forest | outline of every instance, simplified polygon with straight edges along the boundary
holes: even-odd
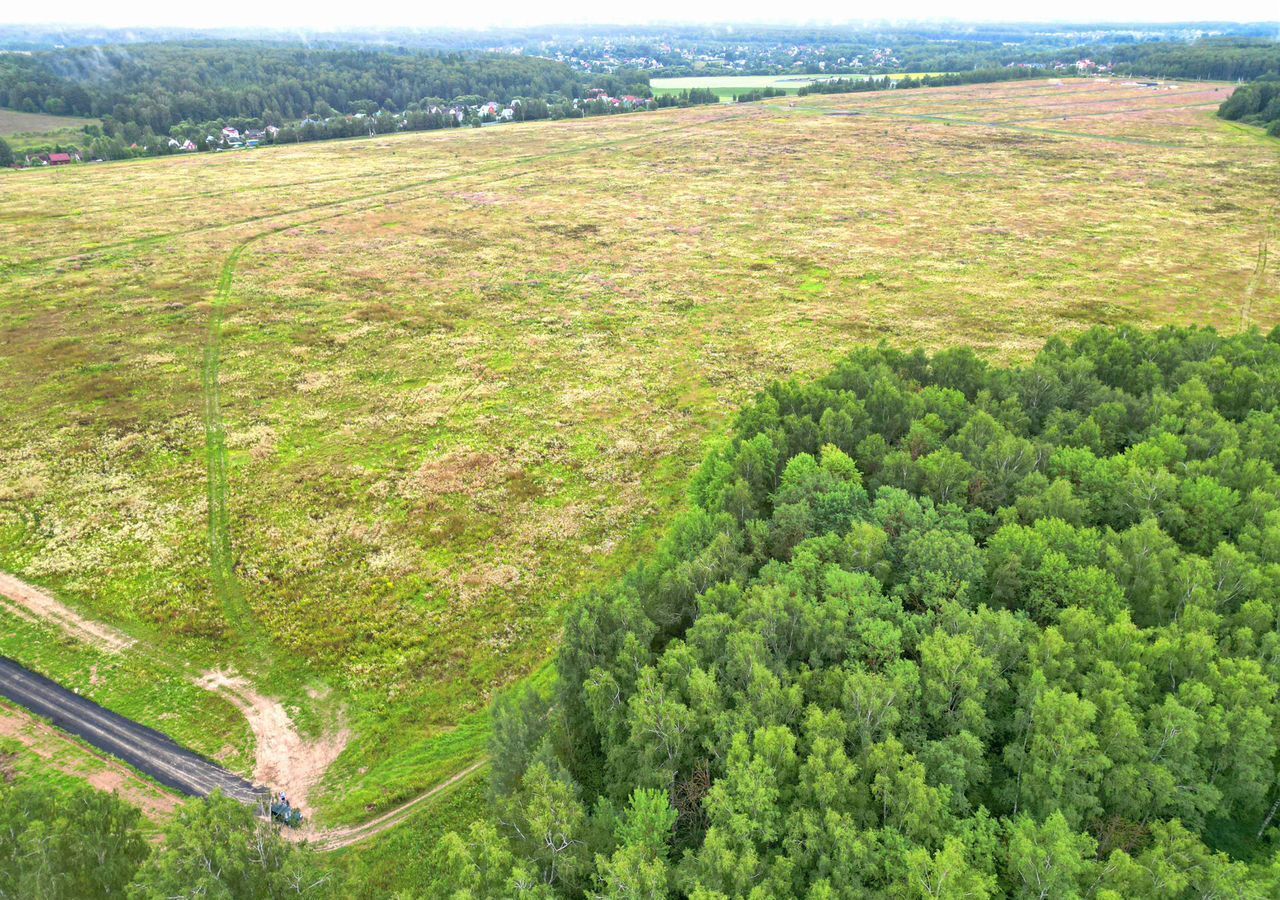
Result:
[[[1271,136],[1280,137],[1280,76],[1273,73],[1255,82],[1240,87],[1219,107],[1218,116],[1231,121],[1238,121],[1263,127]]]
[[[515,690],[497,703],[492,744],[492,817],[444,840],[441,897],[775,898],[952,897],[1275,897],[1280,891],[1277,695],[1280,665],[1280,331],[1224,336],[1208,328],[1096,328],[1071,341],[1051,339],[1029,365],[998,368],[960,347],[930,355],[881,347],[856,350],[815,383],[775,383],[737,416],[731,438],[709,451],[691,487],[691,506],[652,553],[617,583],[583,598],[568,617],[552,688]]]
[[[341,874],[322,868],[312,850],[284,839],[274,824],[256,817],[253,809],[219,794],[186,803],[159,835],[144,832],[140,811],[116,796],[79,783],[63,786],[11,777],[0,754],[0,789],[0,900],[72,900],[126,896],[140,900],[186,897],[234,898],[345,897]]]
[[[356,112],[360,103],[401,111],[427,98],[475,96],[507,102],[516,97],[579,97],[581,82],[568,66],[548,59],[495,54],[434,54],[380,50],[320,50],[255,43],[209,42],[193,44],[170,43],[74,48],[23,55],[0,53],[0,105],[19,110],[110,118],[164,134],[179,123],[252,116],[277,125],[330,109],[340,113]]]
[[[1150,42],[1112,45],[1105,47],[1081,47],[1080,54],[1113,64],[1118,72],[1142,76],[1226,81],[1249,80],[1280,70],[1280,42],[1273,39],[1241,38],[1213,38],[1189,43],[1173,42]]]

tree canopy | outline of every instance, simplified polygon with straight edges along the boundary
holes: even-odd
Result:
[[[1258,125],[1266,129],[1271,136],[1280,137],[1280,75],[1271,74],[1255,82],[1237,88],[1227,100],[1219,107],[1218,115],[1224,119]]]
[[[692,485],[690,505],[655,551],[614,586],[584,598],[569,613],[550,695],[524,689],[501,699],[495,710],[492,819],[444,842],[445,896],[464,897],[809,898],[914,897],[1274,897],[1280,890],[1277,694],[1280,666],[1280,333],[1225,337],[1207,329],[1098,329],[1069,342],[1054,339],[1025,367],[993,367],[965,348],[929,355],[881,347],[857,350],[817,382],[774,384],[738,415],[730,439],[709,453]]]
[[[164,829],[162,842],[153,846],[142,836],[140,811],[116,796],[74,782],[65,787],[42,778],[22,777],[8,783],[0,781],[0,900],[74,900],[121,897],[145,900],[179,897],[238,898],[344,897],[339,875],[321,868],[313,851],[284,839],[275,825],[256,816],[254,809],[216,793],[207,799],[188,801]]]
[[[451,99],[472,94],[504,103],[516,97],[579,96],[579,79],[569,67],[553,60],[505,54],[443,54],[382,50],[323,50],[246,42],[146,43],[119,47],[81,47],[19,55],[0,55],[0,105],[21,110],[88,116],[106,116],[163,134],[178,123],[247,117],[278,125],[326,110],[349,113],[386,108],[400,112],[429,98]]]

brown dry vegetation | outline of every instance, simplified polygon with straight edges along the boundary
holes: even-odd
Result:
[[[476,714],[496,688],[536,668],[555,640],[558,611],[574,593],[620,569],[666,518],[705,441],[744,398],[771,379],[820,372],[854,343],[879,340],[930,347],[965,341],[1000,360],[1027,355],[1049,335],[1105,322],[1274,325],[1280,318],[1277,273],[1256,268],[1280,191],[1280,144],[1211,117],[1229,87],[1196,85],[1163,92],[1098,81],[1044,81],[815,98],[449,133],[431,133],[0,176],[0,459],[0,565],[56,590],[63,599],[136,635],[210,664],[234,663],[287,703],[302,728],[320,730],[338,707],[353,736],[318,799],[333,821],[355,819],[411,794],[480,752]],[[228,459],[226,495],[236,579],[254,622],[229,638],[210,572],[202,369],[220,270],[243,243],[220,315],[218,380]],[[310,701],[317,685],[334,690],[323,705]]]

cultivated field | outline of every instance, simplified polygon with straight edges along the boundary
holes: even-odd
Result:
[[[788,74],[784,75],[721,76],[694,76],[651,79],[651,88],[655,96],[674,94],[694,88],[712,89],[723,101],[732,101],[736,95],[758,89],[769,88],[782,89],[791,94],[818,81],[829,80],[827,76]],[[894,80],[921,73],[899,73],[889,76]],[[843,75],[830,78],[860,79],[869,76]]]
[[[782,89],[792,93],[815,82],[819,77],[804,75],[763,75],[759,76],[694,76],[651,79],[650,85],[655,97],[677,93],[695,88],[711,89],[724,99],[732,99],[734,95],[756,89],[771,88]]]
[[[556,640],[558,615],[573,594],[620,571],[678,504],[691,467],[743,399],[771,379],[822,372],[853,343],[974,344],[998,360],[1027,356],[1048,334],[1106,323],[1208,322],[1226,330],[1280,323],[1280,279],[1265,258],[1280,195],[1280,143],[1211,116],[1230,87],[1196,85],[1157,91],[1114,82],[1066,80],[875,93],[264,149],[258,151],[0,174],[0,472],[0,567],[48,588],[69,604],[138,638],[117,655],[0,611],[0,650],[246,771],[251,740],[234,706],[192,684],[192,671],[233,667],[283,704],[304,735],[350,730],[346,749],[311,796],[324,822],[357,822],[434,783],[483,753],[484,708],[496,689],[537,669]]]
[[[86,124],[95,124],[99,120],[25,112],[0,108],[0,138],[4,138],[16,151],[30,147],[41,146],[59,141],[75,142],[84,140],[83,129]]]
[[[6,109],[0,109],[0,137],[26,133],[44,133],[69,128],[79,129],[91,120],[73,117],[59,116]]]

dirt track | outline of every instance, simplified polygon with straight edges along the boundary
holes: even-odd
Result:
[[[309,832],[305,830],[296,833],[299,839],[309,841],[317,849],[324,852],[337,850],[376,835],[394,826],[411,814],[419,805],[464,780],[487,764],[488,758],[482,758],[404,804],[365,823],[322,831]]]
[[[23,619],[51,621],[71,636],[112,653],[119,653],[132,645],[134,640],[116,629],[84,618],[49,594],[6,573],[0,571],[0,604]]]
[[[245,803],[256,803],[267,791],[181,746],[165,735],[103,708],[0,655],[0,695],[130,765],[164,785],[189,796],[207,796],[215,787]],[[255,692],[246,680],[225,672],[206,672],[196,683],[224,697],[243,712],[256,739],[254,779],[274,790],[285,790],[294,804],[307,811],[307,795],[345,746],[349,736],[346,730],[309,741],[299,736],[282,704]],[[25,619],[49,621],[69,636],[113,653],[123,652],[135,643],[133,639],[109,626],[83,618],[50,595],[6,573],[0,572],[0,607]],[[362,824],[326,830],[303,829],[285,832],[293,839],[310,841],[321,851],[337,850],[386,831],[411,814],[419,805],[470,776],[488,762],[483,758],[396,808]]]
[[[113,713],[4,657],[0,657],[0,695],[37,715],[48,719],[61,729],[126,762],[157,781],[188,796],[204,797],[216,789],[242,802],[256,805],[266,794],[266,789],[252,784],[180,745],[165,735]],[[319,851],[334,851],[382,833],[412,814],[418,806],[462,781],[488,763],[483,758],[407,802],[365,823],[326,830],[304,829],[284,832],[292,839],[311,842]],[[229,684],[210,689],[235,690],[239,686],[222,676]],[[95,785],[107,789],[118,789],[123,785],[115,783]],[[302,797],[292,796],[295,805],[301,805]],[[324,752],[335,752],[333,745],[324,748]],[[293,750],[305,756],[305,748]],[[285,762],[296,765],[296,758]]]
[[[296,730],[287,712],[280,703],[254,691],[245,679],[222,672],[214,671],[205,674],[197,683],[201,686],[224,697],[243,713],[255,737],[255,779],[273,790],[286,792],[292,804],[307,812],[309,789],[318,783],[330,765],[345,748],[350,733],[344,730],[312,740],[303,739]]]

